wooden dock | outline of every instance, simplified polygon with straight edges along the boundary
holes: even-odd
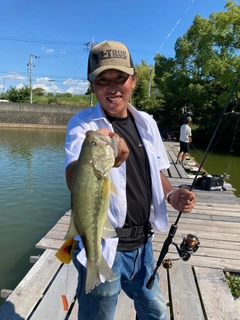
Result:
[[[226,281],[224,271],[240,272],[240,198],[235,197],[234,190],[230,184],[224,183],[225,191],[210,191],[194,190],[197,196],[197,202],[192,214],[183,214],[178,224],[178,230],[173,240],[178,246],[187,234],[194,234],[199,238],[200,246],[197,252],[186,262],[180,260],[174,245],[170,245],[166,258],[172,259],[173,267],[167,271],[163,267],[159,268],[160,278],[160,284],[168,306],[167,320],[240,320],[240,312],[237,308]],[[19,320],[24,319],[43,320],[62,319],[77,320],[77,311],[78,307],[75,295],[77,280],[77,273],[73,265],[63,265],[55,257],[56,250],[62,245],[64,236],[68,228],[71,211],[68,211],[46,235],[36,244],[37,248],[45,249],[44,253],[0,308],[0,320]],[[182,166],[175,164],[178,143],[168,142],[165,146],[172,166],[165,172],[175,189],[182,185],[190,185],[192,180]],[[115,316],[115,320],[134,320],[136,316],[133,303],[125,294],[121,293],[119,299]],[[167,236],[168,232],[160,233],[156,232],[153,243],[155,257],[158,258],[163,243]],[[178,214],[168,204],[169,214],[169,226],[174,223]],[[63,310],[61,294],[66,294],[69,304],[69,310]],[[67,273],[70,275],[66,286]]]

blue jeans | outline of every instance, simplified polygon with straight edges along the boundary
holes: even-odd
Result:
[[[76,258],[79,250],[74,250],[73,255],[73,261],[78,271],[79,275],[78,279],[77,296],[79,305],[78,318],[80,320],[114,320],[114,315],[117,303],[117,299],[121,289],[132,299],[134,300],[134,304],[139,320],[166,320],[166,306],[159,284],[159,277],[157,273],[152,290],[147,289],[146,285],[153,272],[156,265],[153,255],[152,246],[152,242],[148,242],[147,244],[137,250],[121,252],[117,251],[114,263],[112,268],[114,275],[114,281],[102,283],[86,295],[85,290],[86,270]]]

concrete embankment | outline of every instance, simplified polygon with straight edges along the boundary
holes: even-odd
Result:
[[[78,112],[87,107],[82,107],[58,105],[45,105],[22,103],[0,103],[0,127],[13,127],[44,128],[48,128],[65,129],[68,122],[71,117]]]

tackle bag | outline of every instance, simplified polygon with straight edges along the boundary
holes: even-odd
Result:
[[[224,190],[223,186],[224,182],[223,180],[223,176],[213,175],[206,176],[200,177],[199,177],[196,182],[194,186],[194,188],[209,191],[220,191]]]

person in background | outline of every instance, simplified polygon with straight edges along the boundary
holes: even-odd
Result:
[[[166,320],[166,305],[160,288],[158,275],[151,290],[147,289],[146,285],[155,268],[155,261],[152,248],[153,229],[159,231],[167,230],[168,223],[168,217],[165,200],[176,210],[188,213],[193,209],[196,199],[195,194],[184,188],[174,189],[162,171],[170,166],[157,125],[151,115],[137,110],[129,104],[129,100],[135,87],[137,75],[130,53],[124,44],[116,41],[105,41],[91,48],[88,61],[88,78],[90,82],[92,91],[99,101],[95,107],[88,108],[77,113],[68,123],[65,146],[66,153],[65,164],[65,174],[68,187],[71,190],[75,167],[87,130],[97,130],[102,133],[116,138],[119,152],[114,166],[111,170],[111,179],[118,191],[118,196],[111,197],[108,213],[108,218],[117,233],[117,238],[103,239],[103,254],[115,276],[112,282],[104,281],[89,293],[85,294],[86,267],[81,252],[83,248],[81,238],[77,236],[78,243],[73,255],[73,261],[79,273],[77,296],[79,305],[78,319],[100,320],[113,320],[119,294],[122,290],[132,299],[139,319],[158,320]]]
[[[192,141],[192,135],[190,125],[192,121],[191,117],[187,116],[189,117],[186,117],[183,125],[181,126],[180,131],[180,139],[179,137],[180,145],[180,150],[178,154],[176,164],[184,164],[185,158],[186,160],[186,155],[189,151],[189,146]]]

